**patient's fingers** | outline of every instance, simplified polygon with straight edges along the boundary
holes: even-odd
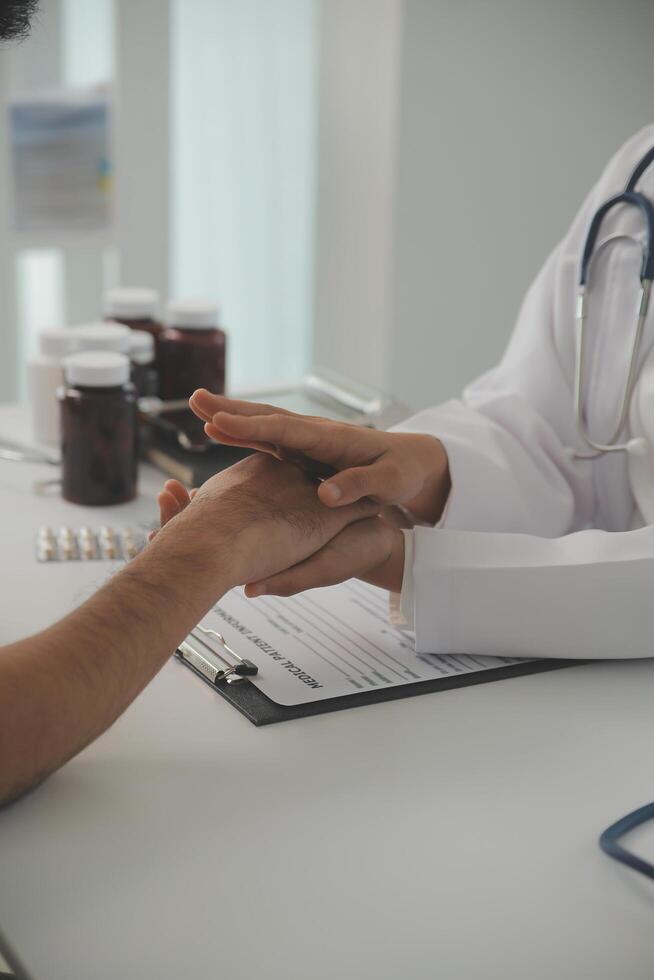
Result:
[[[160,512],[160,523],[162,527],[182,510],[194,498],[198,491],[197,487],[189,492],[186,489],[179,481],[171,480],[166,482],[164,488],[158,496],[158,501]],[[156,537],[159,529],[155,529],[149,532],[147,540],[150,542]]]
[[[163,526],[187,506],[197,491],[191,491],[190,495],[188,491],[178,480],[167,480],[163,489],[158,496],[158,501],[160,512],[161,527]]]
[[[160,513],[160,522],[162,527],[164,526],[183,509],[176,497],[169,491],[165,488],[158,496],[158,501]]]
[[[165,482],[164,486],[164,490],[168,492],[175,497],[181,508],[185,507],[188,503],[190,499],[189,493],[186,487],[180,482],[174,479],[170,479]]]

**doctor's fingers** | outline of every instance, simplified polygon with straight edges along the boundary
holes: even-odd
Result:
[[[214,441],[224,445],[230,445],[266,453],[280,459],[281,457],[276,446],[268,443],[253,441],[248,441],[242,438],[234,438],[216,427],[213,423],[209,422],[204,424],[204,430],[208,437]]]
[[[392,505],[410,499],[414,481],[387,455],[388,434],[363,427],[308,417],[288,415],[236,416],[221,411],[204,427],[207,434],[216,441],[265,452],[280,459],[288,459],[306,471],[325,479],[317,493],[326,507],[343,506],[369,496],[380,503]],[[317,468],[311,459],[334,469]],[[342,471],[332,476],[333,469]]]
[[[365,576],[370,570],[383,565],[391,556],[393,539],[390,534],[402,534],[390,529],[388,525],[377,517],[371,517],[348,526],[316,553],[302,562],[263,581],[247,584],[245,594],[251,599],[262,595],[288,596],[314,588],[338,584],[350,578]]]
[[[338,469],[348,466],[371,462],[383,452],[385,447],[384,435],[377,431],[360,426],[311,417],[275,413],[267,415],[242,416],[221,412],[214,416],[211,425],[226,439],[275,447],[280,453],[301,453],[315,460],[332,465]]]
[[[194,413],[208,423],[219,412],[227,412],[231,414],[248,416],[253,415],[282,414],[294,414],[282,409],[266,404],[233,399],[223,395],[214,394],[205,389],[197,389],[189,400],[189,404]]]

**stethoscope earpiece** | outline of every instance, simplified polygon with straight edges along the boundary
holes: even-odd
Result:
[[[563,450],[566,457],[572,460],[590,460],[598,458],[601,456],[619,452],[625,452],[629,455],[634,456],[643,456],[647,454],[648,448],[648,444],[646,439],[642,437],[635,437],[624,443],[607,445],[589,443],[592,447],[590,451],[582,451],[570,446],[565,446]]]
[[[636,437],[629,440],[625,445],[625,449],[628,454],[636,456],[643,456],[647,454],[647,441],[642,437]]]

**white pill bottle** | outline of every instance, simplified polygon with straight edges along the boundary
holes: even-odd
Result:
[[[60,409],[57,397],[57,390],[64,382],[63,359],[79,349],[79,339],[76,328],[61,328],[43,331],[39,337],[39,351],[28,359],[28,391],[33,437],[37,442],[49,445],[60,445]]]

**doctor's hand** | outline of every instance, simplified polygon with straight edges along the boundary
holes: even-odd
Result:
[[[300,565],[349,527],[372,517],[378,513],[380,507],[370,500],[363,500],[343,508],[327,509],[320,502],[315,491],[315,480],[292,464],[257,453],[216,475],[191,494],[177,481],[168,481],[159,497],[162,525],[150,547],[163,552],[174,550],[178,557],[180,575],[187,563],[206,569],[209,576],[215,576],[217,594],[236,586],[269,579],[292,566]]]
[[[205,421],[205,432],[217,442],[260,450],[281,459],[288,459],[324,478],[317,492],[322,503],[331,508],[339,508],[366,497],[385,505],[405,505],[417,518],[433,524],[440,518],[451,486],[447,455],[441,442],[429,434],[389,433],[315,417],[298,415],[272,406],[231,399],[200,389],[193,394],[189,404],[197,416]]]

